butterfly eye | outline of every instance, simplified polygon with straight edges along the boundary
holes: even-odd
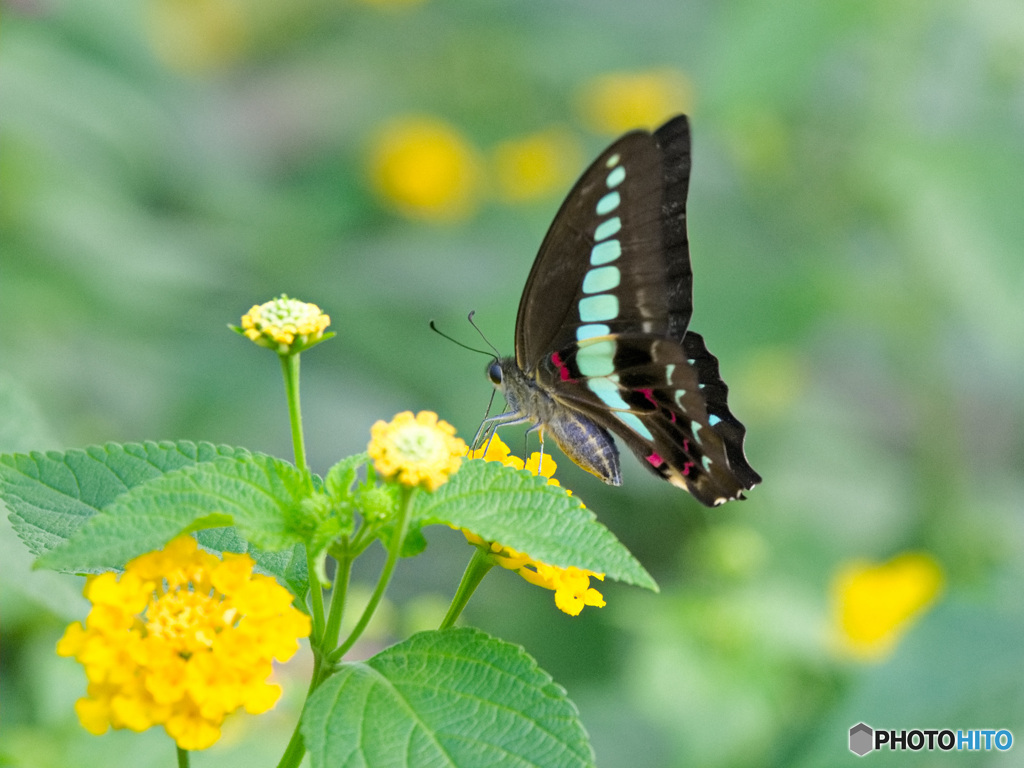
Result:
[[[488,377],[494,386],[501,386],[503,379],[502,367],[498,361],[494,361],[488,368],[487,373]]]

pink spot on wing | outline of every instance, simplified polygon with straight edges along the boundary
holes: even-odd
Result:
[[[655,467],[659,467],[663,463],[663,459],[655,451],[645,458]]]
[[[687,461],[685,462],[681,473],[684,477],[689,476],[690,470],[694,468],[695,465],[694,462]]]
[[[649,402],[650,402],[656,407],[658,407],[658,404],[654,397],[652,388],[641,388],[637,390],[637,391],[643,394]]]
[[[562,360],[558,352],[551,353],[551,360],[558,370],[562,381],[574,381],[571,377],[566,363]]]

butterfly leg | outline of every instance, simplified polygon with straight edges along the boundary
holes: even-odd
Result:
[[[486,418],[481,423],[474,438],[472,445],[474,450],[480,447],[482,442],[489,442],[490,437],[496,430],[499,427],[523,423],[530,421],[529,417],[517,412],[509,412]]]
[[[529,455],[529,449],[528,442],[530,434],[536,432],[538,436],[539,444],[539,462],[538,467],[543,467],[544,445],[544,432],[542,423],[536,423],[524,433],[524,461]]]

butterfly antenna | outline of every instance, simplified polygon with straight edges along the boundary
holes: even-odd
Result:
[[[485,343],[493,352],[496,359],[500,359],[501,355],[495,346],[490,342],[482,331],[474,321],[475,309],[468,314],[467,319],[468,321],[477,332]]]
[[[461,342],[439,329],[434,320],[429,320],[429,326],[434,332],[458,346],[471,351],[493,357],[498,357],[496,349],[494,354],[485,350],[478,349]],[[472,317],[472,312],[469,316]],[[486,343],[490,346],[489,342]],[[485,337],[485,342],[487,341]]]

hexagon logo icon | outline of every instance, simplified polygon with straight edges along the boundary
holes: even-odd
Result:
[[[857,755],[862,757],[873,750],[873,729],[865,723],[861,722],[850,728],[849,735],[849,747],[850,751]]]

